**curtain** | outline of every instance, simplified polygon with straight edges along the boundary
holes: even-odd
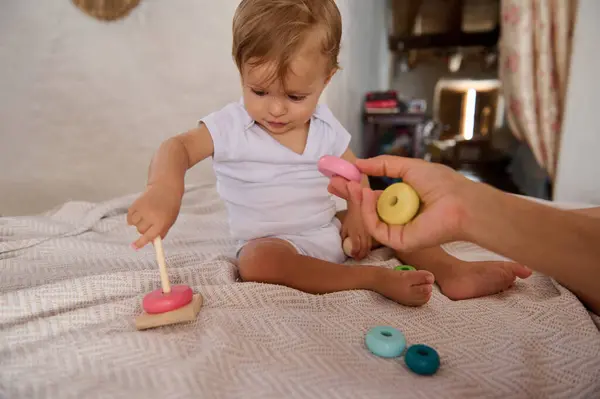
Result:
[[[500,57],[499,70],[503,93],[507,106],[507,119],[513,133],[518,139],[527,143],[539,164],[548,174],[551,180],[555,178],[563,116],[566,89],[569,73],[571,50],[571,42],[578,0],[501,0],[502,35],[500,42]]]

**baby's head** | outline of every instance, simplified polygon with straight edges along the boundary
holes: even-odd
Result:
[[[247,111],[253,119],[274,134],[282,134],[302,126],[308,122],[326,85],[338,68],[338,57],[342,32],[341,16],[334,0],[242,0],[233,18],[233,56],[241,75],[244,101]]]

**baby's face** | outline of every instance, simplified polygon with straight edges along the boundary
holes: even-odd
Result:
[[[270,77],[273,71],[273,66],[269,64],[262,65],[254,68],[244,67],[242,73],[243,95],[246,109],[253,120],[272,134],[276,135],[283,134],[303,128],[309,121],[318,103],[319,99],[331,76],[327,69],[327,59],[321,54],[315,51],[305,51],[300,53],[292,60],[290,71],[285,78],[285,86],[278,79],[265,85],[265,80]]]

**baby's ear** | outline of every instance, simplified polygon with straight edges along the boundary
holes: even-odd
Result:
[[[331,80],[335,74],[338,70],[338,68],[332,68],[332,69],[328,74],[325,81],[325,85],[328,85]]]

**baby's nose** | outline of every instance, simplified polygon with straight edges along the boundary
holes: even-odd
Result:
[[[276,100],[271,101],[269,105],[269,113],[273,116],[277,117],[282,115],[285,114],[286,110],[284,105],[280,100],[274,99]]]

